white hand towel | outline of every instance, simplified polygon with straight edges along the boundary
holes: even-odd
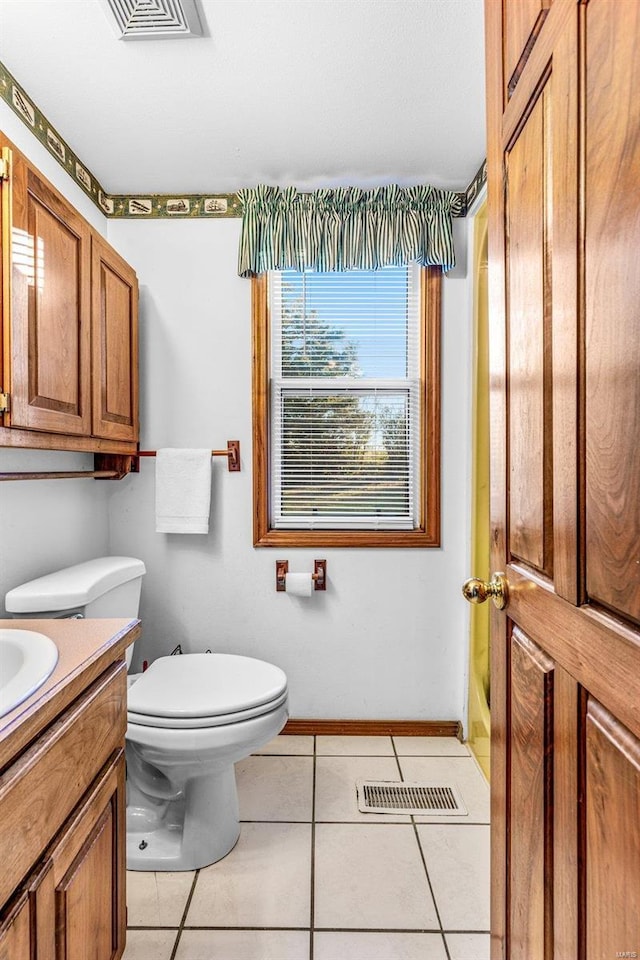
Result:
[[[211,450],[191,449],[159,449],[156,456],[156,533],[174,533],[207,534],[209,530],[209,522],[212,472],[211,465]]]

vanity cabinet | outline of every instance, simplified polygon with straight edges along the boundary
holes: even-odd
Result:
[[[128,453],[134,452],[138,434],[138,404],[137,279],[133,270],[19,151],[0,135],[2,154],[2,229],[1,284],[3,343],[1,371],[3,402],[1,445]]]
[[[109,668],[23,752],[0,776],[0,856],[3,866],[0,878],[0,948],[0,960],[80,960],[91,955],[92,960],[118,960],[124,950],[126,929],[125,883],[125,783],[124,738],[126,726],[126,664],[119,660]]]

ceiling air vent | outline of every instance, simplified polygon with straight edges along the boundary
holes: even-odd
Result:
[[[114,29],[118,38],[126,40],[175,38],[201,36],[202,29],[195,0],[101,0],[101,5]]]

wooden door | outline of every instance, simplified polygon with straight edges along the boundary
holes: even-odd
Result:
[[[509,591],[506,609],[492,611],[492,960],[605,960],[640,956],[640,272],[637,261],[640,248],[640,4],[635,0],[553,0],[552,5],[529,3],[526,36],[520,0],[486,0],[487,56],[492,445],[492,569],[506,573]]]
[[[51,853],[55,898],[56,960],[118,960],[124,950],[126,922],[125,891],[125,786],[124,753],[120,752],[100,778],[90,795],[68,824],[63,835]]]
[[[11,349],[10,374],[4,387],[11,392],[11,409],[4,425],[66,434],[87,435],[91,434],[90,323],[90,231],[85,221],[61,196],[46,184],[16,150],[13,155],[9,182],[12,196],[10,326]]]
[[[138,287],[135,272],[109,245],[94,235],[92,242],[92,312],[93,352],[93,435],[105,438],[136,441],[138,436]]]

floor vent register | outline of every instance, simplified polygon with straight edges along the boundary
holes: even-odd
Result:
[[[363,813],[422,815],[452,815],[467,816],[468,812],[464,805],[458,788],[452,784],[439,784],[419,782],[387,781],[376,781],[358,780],[356,784],[359,811]]]

